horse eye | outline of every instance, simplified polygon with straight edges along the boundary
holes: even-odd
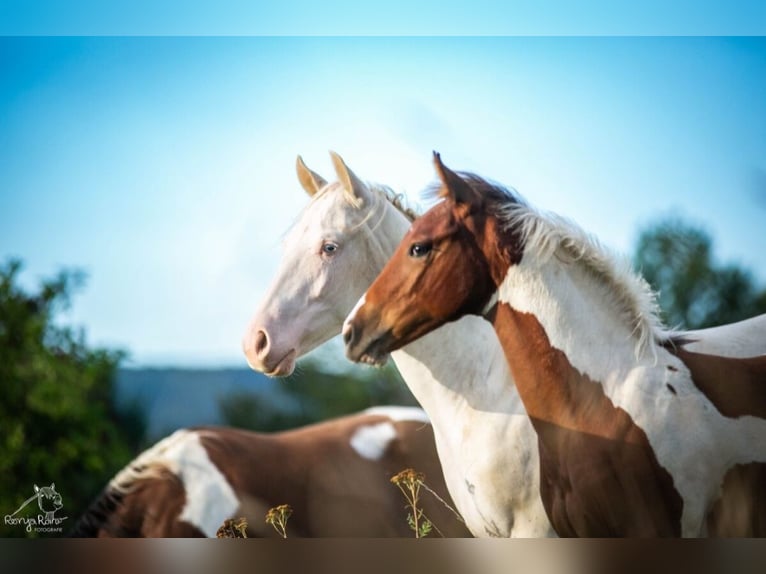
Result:
[[[433,246],[429,243],[415,243],[410,246],[409,252],[409,256],[416,258],[420,258],[426,256],[431,250]]]
[[[337,245],[333,243],[328,242],[323,244],[322,248],[322,252],[327,255],[332,255],[337,251],[338,247]]]

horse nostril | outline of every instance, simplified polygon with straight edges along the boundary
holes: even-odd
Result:
[[[263,330],[259,330],[256,334],[254,347],[256,355],[259,356],[267,349],[269,341],[267,333]]]
[[[353,330],[353,325],[350,323],[346,325],[343,331],[342,337],[346,346],[350,345],[353,338],[354,328]]]

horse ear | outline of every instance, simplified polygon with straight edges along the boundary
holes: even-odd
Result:
[[[357,207],[361,207],[362,204],[368,197],[369,192],[366,185],[348,168],[342,159],[337,153],[330,151],[330,153],[337,177],[346,192],[352,199]]]
[[[50,486],[51,490],[55,490],[55,482],[53,484],[52,482]]]
[[[303,161],[300,155],[298,155],[296,161],[296,169],[299,181],[304,189],[310,196],[314,196],[317,192],[327,184],[327,181],[315,172],[308,168]]]
[[[466,183],[464,179],[443,164],[439,153],[435,151],[433,153],[435,167],[442,185],[439,191],[439,197],[452,199],[457,203],[472,203],[481,199],[479,195]]]

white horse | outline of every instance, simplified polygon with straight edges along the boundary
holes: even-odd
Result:
[[[466,317],[393,354],[393,358],[402,376],[431,419],[448,490],[470,530],[475,536],[530,537],[555,535],[541,502],[537,438],[524,410],[499,343],[490,325],[476,317]],[[292,373],[296,359],[341,332],[343,320],[386,263],[414,219],[388,189],[360,181],[336,153],[331,155],[339,182],[329,184],[297,159],[298,178],[312,199],[285,238],[283,261],[242,342],[250,367],[276,377]]]

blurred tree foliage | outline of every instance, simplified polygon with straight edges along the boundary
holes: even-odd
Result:
[[[120,351],[88,348],[83,331],[56,324],[56,315],[69,306],[72,293],[84,283],[84,275],[78,272],[63,271],[56,277],[42,281],[38,292],[26,293],[17,285],[21,264],[14,260],[0,265],[0,422],[0,515],[13,513],[33,492],[33,485],[47,486],[54,482],[62,497],[63,507],[55,516],[70,518],[62,524],[64,534],[73,525],[77,517],[105,485],[112,475],[131,459],[143,436],[144,422],[142,414],[136,410],[117,412],[113,405],[113,382],[116,369],[124,354]],[[2,524],[2,536],[35,536],[25,532],[23,527]],[[29,506],[28,514],[34,517],[39,510],[35,503]]]
[[[224,396],[218,401],[225,424],[265,432],[288,429],[355,412],[377,405],[418,405],[403,381],[395,367],[390,363],[382,369],[351,366],[341,371],[329,370],[326,363],[313,359],[305,359],[299,363],[295,373],[280,383],[280,389],[286,400],[277,402],[272,400],[267,401],[249,393],[239,392]]]
[[[766,290],[758,288],[752,275],[748,270],[732,264],[719,265],[713,258],[713,243],[710,235],[702,229],[689,224],[678,218],[673,217],[652,224],[641,231],[637,244],[634,263],[654,289],[659,292],[659,301],[665,323],[670,327],[694,329],[734,322],[766,312]]]

